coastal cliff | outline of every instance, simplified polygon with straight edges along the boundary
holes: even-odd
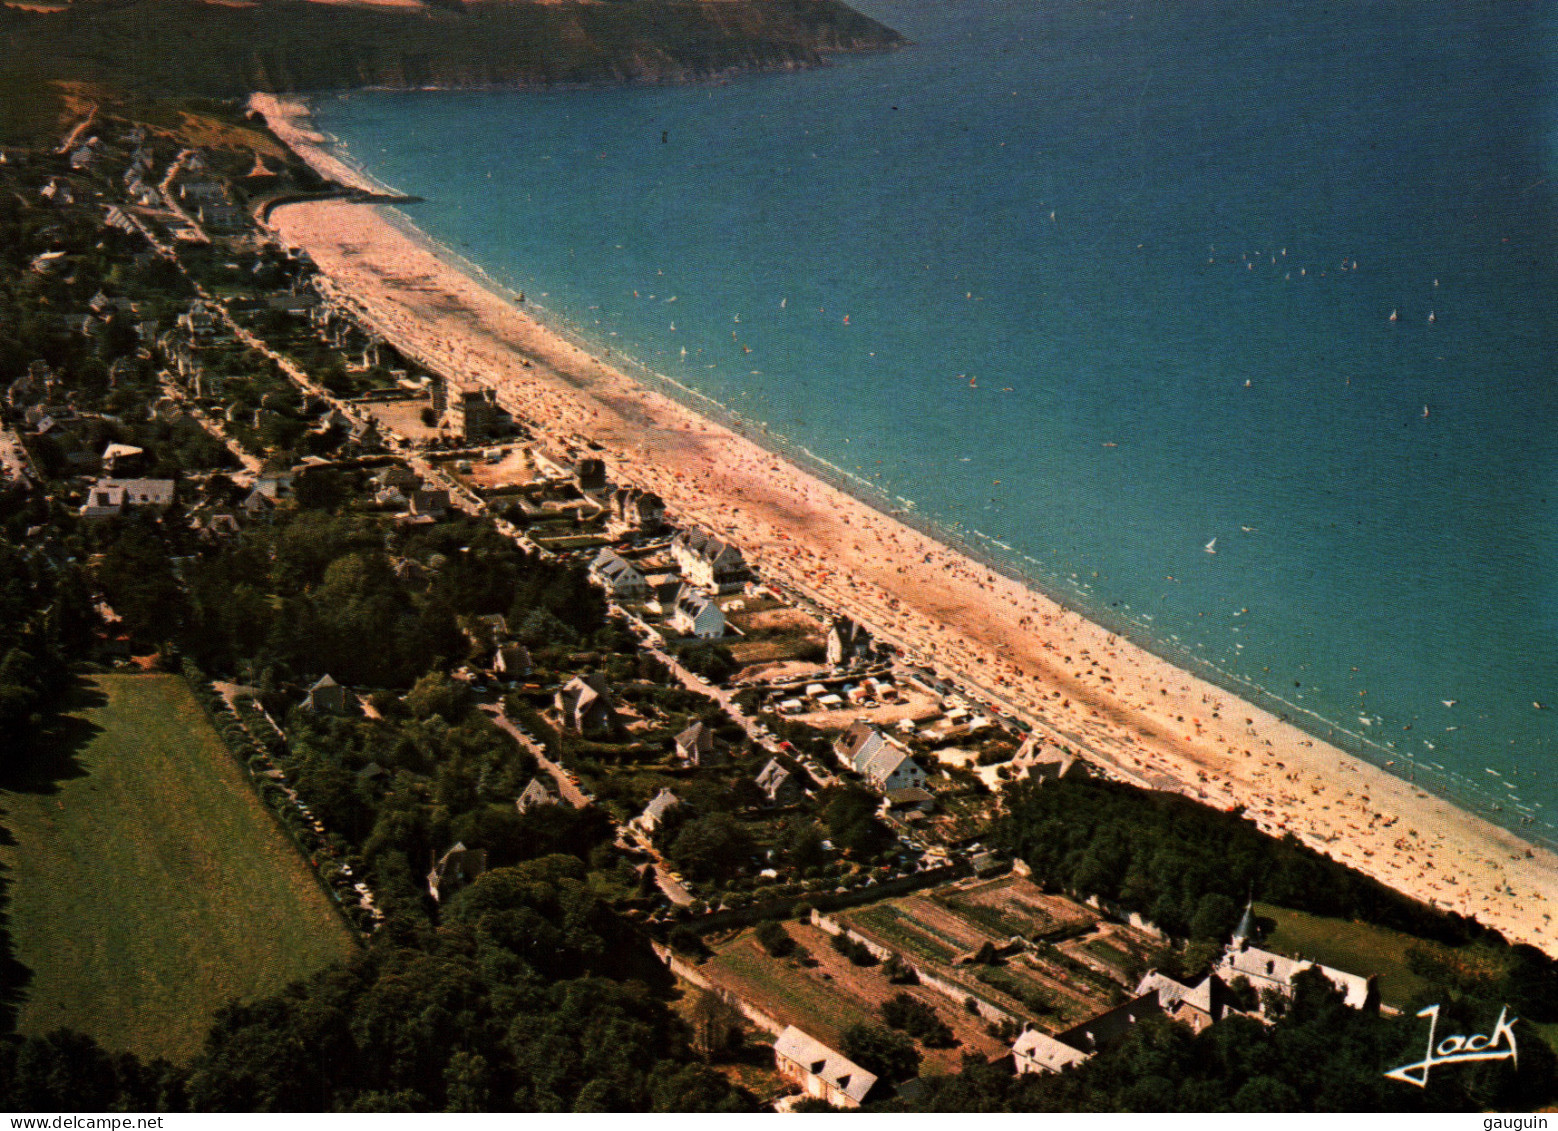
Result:
[[[565,0],[556,4],[527,0],[378,4],[232,0],[85,0],[61,7],[7,5],[0,9],[0,42],[8,62],[0,79],[5,87],[47,87],[64,81],[146,96],[235,97],[254,90],[277,92],[367,88],[495,88],[630,82],[659,83],[707,80],[746,71],[798,69],[820,65],[830,53],[889,49],[905,43],[897,33],[836,0]]]

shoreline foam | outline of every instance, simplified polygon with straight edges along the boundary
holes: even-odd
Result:
[[[1513,938],[1558,954],[1558,931],[1540,908],[1558,902],[1558,857],[1294,726],[1092,622],[1047,596],[862,501],[660,390],[634,381],[516,307],[478,267],[451,263],[446,248],[372,206],[331,201],[281,206],[270,221],[286,242],[307,248],[336,291],[391,341],[433,368],[492,385],[515,414],[600,443],[616,479],[655,489],[680,516],[733,538],[763,572],[869,624],[1038,724],[1041,731],[1087,751],[1129,781],[1178,791],[1224,808],[1240,805],[1265,830],[1292,834],[1328,855],[1423,901],[1476,917]],[[299,126],[307,107],[276,105],[283,129],[271,128],[318,171],[340,167],[361,187],[367,178],[317,147],[320,136]]]

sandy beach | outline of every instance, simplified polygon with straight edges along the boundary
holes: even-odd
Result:
[[[346,163],[340,160],[323,147],[327,139],[313,128],[307,105],[301,101],[274,94],[257,92],[250,95],[248,109],[262,115],[275,136],[324,178],[345,187],[375,194],[382,192],[383,188]]]
[[[1047,735],[1084,752],[1123,780],[1181,792],[1224,808],[1240,805],[1266,830],[1287,833],[1403,892],[1477,919],[1558,956],[1558,932],[1547,909],[1558,903],[1558,857],[1341,751],[1124,640],[810,475],[753,442],[630,379],[525,315],[520,306],[459,271],[370,205],[326,201],[280,206],[270,220],[280,239],[309,251],[338,297],[407,354],[445,373],[494,387],[503,406],[550,437],[599,443],[614,480],[658,491],[681,522],[699,524],[737,542],[762,574],[850,614],[1032,721]],[[289,108],[271,127],[324,174],[334,164]]]

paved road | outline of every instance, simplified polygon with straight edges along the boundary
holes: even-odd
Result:
[[[55,151],[55,155],[64,155],[74,149],[80,136],[95,120],[99,107],[94,103],[85,119],[80,122],[65,136],[60,145]]]
[[[195,234],[197,242],[209,244],[211,240],[199,223],[178,203],[171,190],[171,184],[189,157],[193,155],[194,150],[186,149],[180,153],[170,166],[165,176],[158,186],[158,191],[168,209],[180,218]]]
[[[654,869],[657,886],[673,904],[684,907],[690,905],[695,898],[690,891],[671,875],[672,866],[653,845],[649,838],[635,829],[619,827],[617,841],[619,846],[644,852],[651,857],[651,865]]]

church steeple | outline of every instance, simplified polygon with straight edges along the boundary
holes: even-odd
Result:
[[[1232,942],[1236,947],[1250,942],[1255,932],[1255,922],[1253,912],[1253,896],[1252,894],[1233,934]]]

